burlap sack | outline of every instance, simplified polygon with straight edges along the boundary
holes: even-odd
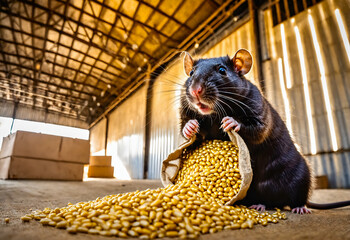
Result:
[[[237,195],[236,195],[225,205],[233,205],[237,201],[243,199],[246,195],[252,180],[253,174],[251,166],[250,157],[248,149],[242,138],[234,131],[229,131],[228,133],[231,141],[238,146],[239,152],[239,157],[238,157],[240,173],[242,178],[242,182],[241,187]],[[181,156],[183,149],[189,146],[195,141],[196,137],[195,136],[181,145],[173,152],[162,162],[161,175],[161,180],[164,187],[168,186],[169,184],[173,185],[181,166]]]

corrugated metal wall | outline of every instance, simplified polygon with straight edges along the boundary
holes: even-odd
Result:
[[[90,129],[90,154],[93,156],[104,156],[105,154],[105,144],[106,144],[105,140],[106,134],[107,120],[108,119],[104,118],[97,124],[94,127]]]
[[[180,125],[179,118],[179,107],[182,83],[183,84],[186,78],[183,69],[182,59],[179,59],[166,69],[154,82],[152,94],[152,102],[150,122],[150,146],[148,164],[148,178],[155,179],[160,178],[160,171],[161,163],[167,156],[170,153],[180,144],[185,140],[180,136],[179,125]]]
[[[271,11],[266,10],[265,18],[269,56],[265,56],[264,69],[264,74],[266,82],[267,97],[285,118],[287,122],[290,116],[290,122],[295,141],[314,167],[315,173],[328,175],[331,187],[350,187],[349,173],[350,169],[350,73],[350,57],[347,53],[342,38],[336,15],[338,10],[343,21],[346,32],[349,33],[350,13],[349,5],[346,1],[336,0],[328,0],[318,4],[279,25],[272,27]],[[346,151],[342,153],[333,153],[333,150]],[[305,64],[301,66],[301,59],[304,59]],[[288,88],[288,79],[290,79],[290,88]],[[286,110],[287,105],[290,109],[290,113]],[[279,63],[281,74],[279,74]]]
[[[144,85],[137,90],[125,101],[118,106],[108,117],[107,151],[107,155],[112,156],[112,164],[114,167],[114,176],[119,179],[143,179],[144,155],[144,144],[145,124],[146,102],[146,97],[147,87]]]

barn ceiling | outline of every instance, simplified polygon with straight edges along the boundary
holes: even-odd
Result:
[[[66,0],[0,0],[0,101],[13,102],[91,123],[100,115],[133,84],[162,62],[168,60],[178,52],[193,47],[196,42],[204,41],[211,34],[226,20],[234,17],[233,10],[245,1],[203,0],[194,1],[190,0]]]

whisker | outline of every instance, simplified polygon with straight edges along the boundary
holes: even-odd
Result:
[[[232,112],[234,112],[230,105],[226,103],[222,100],[219,98],[218,97],[218,101],[219,101],[223,103],[229,107]]]
[[[221,118],[220,116],[221,112],[223,116],[225,115],[225,111],[219,102],[216,102],[215,105],[217,106],[218,110],[218,115],[219,119],[221,119],[224,117]]]
[[[157,81],[160,81],[156,83],[160,84],[158,83],[166,83],[175,85],[183,87],[185,86],[181,83],[176,82],[170,79],[162,78],[157,78],[160,79]]]
[[[237,93],[230,92],[224,91],[220,91],[220,93],[224,93],[237,96],[244,98],[256,103],[260,103],[259,102],[255,100],[242,95]]]
[[[246,112],[243,107],[241,107],[238,103],[240,102],[234,99],[230,98],[229,98],[223,95],[220,95],[222,96],[218,96],[228,100],[237,106],[241,109],[242,109],[242,110],[246,116],[248,116]]]
[[[246,116],[248,116],[246,112],[239,104],[241,104],[247,107],[247,109],[251,111],[251,114],[252,112],[255,116],[257,114],[247,105],[240,101],[236,99],[231,98],[224,95],[220,95],[220,97],[224,98],[230,101],[235,104],[242,109]]]

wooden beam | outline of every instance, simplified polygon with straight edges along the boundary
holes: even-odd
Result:
[[[185,24],[187,23],[183,23],[177,20],[174,16],[175,13],[177,13],[177,10],[180,8],[178,7],[183,5],[182,4],[181,2],[176,9],[175,9],[173,14],[171,15],[169,15],[163,11],[158,7],[159,5],[159,3],[158,2],[157,7],[153,7],[153,5],[149,4],[149,3],[142,0],[138,0],[139,3],[143,4],[152,9],[152,12],[151,14],[152,16],[153,12],[157,12],[169,19],[180,25],[184,28],[185,28],[190,31],[193,31],[193,29],[189,27],[189,26]],[[215,1],[215,6],[217,7],[219,6]],[[210,0],[211,3],[214,3],[214,1]],[[147,23],[148,23],[148,20],[144,21]],[[134,16],[133,18],[135,18]],[[161,29],[160,31],[162,31]]]
[[[66,101],[51,97],[41,94],[35,93],[31,93],[31,95],[34,95],[38,97],[43,99],[47,99],[55,102],[66,103],[67,103]],[[24,95],[27,93],[26,91],[15,88],[12,88],[0,85],[0,89],[7,90],[5,89],[13,90],[14,93],[15,91],[23,93],[20,98],[23,98],[32,99],[31,97]],[[83,106],[83,104],[73,103],[69,103],[70,105],[79,106]],[[2,91],[5,92],[7,91]]]
[[[284,5],[286,13],[287,20],[288,19],[290,18],[290,12],[288,2],[288,0],[284,0]]]
[[[27,48],[31,48],[31,49],[40,51],[42,49],[36,46],[29,45],[22,43],[15,43],[19,46],[22,46]],[[61,57],[66,58],[66,55],[56,52],[47,49],[46,52],[47,53],[53,54]],[[1,36],[0,41],[10,44],[15,44],[11,41],[7,40],[2,37]],[[113,73],[114,72],[108,72],[107,70],[107,73],[116,77],[117,78],[126,79],[118,75]],[[0,24],[0,28],[11,30],[12,29],[8,27]],[[108,77],[103,77],[112,82],[115,80]],[[97,69],[103,71],[105,71],[106,70],[96,66],[94,67]],[[84,64],[90,67],[92,67],[92,64],[85,62]],[[43,38],[36,36],[34,37],[37,38],[41,40],[44,40],[44,38],[42,37]],[[59,44],[58,42],[58,45],[69,48],[68,47],[67,45]],[[81,54],[85,55],[85,53],[78,51],[75,49],[73,50],[76,51]],[[101,59],[100,60],[100,61],[106,64],[109,64]],[[14,32],[21,33],[19,30],[14,30]],[[47,40],[48,42],[55,43],[54,41]],[[113,67],[115,66],[110,66],[118,70],[120,69]],[[58,63],[55,65],[62,66],[64,65],[59,65]],[[81,71],[81,73],[86,74],[86,73]],[[24,36],[25,35],[27,34],[23,32]],[[55,63],[51,61],[50,61],[50,63]],[[104,83],[108,84],[107,82]]]
[[[69,101],[75,104],[75,103],[84,102],[88,99],[84,98],[78,98],[71,95],[60,93],[56,91],[53,91],[49,89],[39,86],[37,86],[38,89],[52,94],[58,93],[56,94],[61,97],[57,99],[59,99],[63,101]],[[29,92],[29,88],[30,86],[21,82],[16,81],[13,79],[4,78],[0,76],[1,81],[4,83],[12,83],[12,85],[16,85],[20,87],[17,89],[21,89],[23,88],[27,89],[26,93],[29,94],[34,94],[31,92]],[[34,81],[34,80],[24,77],[25,80],[30,81]],[[13,75],[17,76],[20,74],[14,74]],[[5,72],[1,70],[0,70],[0,72]]]
[[[298,0],[293,0],[294,11],[296,15],[297,13],[298,15],[299,11],[297,1]]]
[[[307,4],[306,0],[302,0],[303,6],[305,11],[307,8]]]
[[[135,22],[136,23],[142,25],[140,26],[145,26],[146,28],[151,29],[155,32],[164,37],[169,41],[172,41],[176,43],[178,41],[176,41],[167,35],[158,30],[152,26],[145,24],[142,22],[131,17],[124,13],[120,11],[115,11],[117,10],[113,8],[106,4],[104,4],[97,0],[90,0],[114,12],[118,15],[122,16],[127,19]],[[76,6],[72,5],[72,7],[77,8]],[[61,1],[63,0],[59,0],[57,1]],[[147,53],[146,55],[148,55]]]
[[[278,0],[275,5],[276,9],[277,17],[278,24],[282,22],[281,16],[280,5],[280,1]]]
[[[47,27],[51,30],[55,32],[60,33],[68,37],[71,37],[71,34],[67,33],[68,32],[61,31],[50,25],[48,25],[37,20],[29,18],[13,12],[6,10],[0,8],[0,12],[4,12],[4,13],[14,17],[20,18],[24,20],[28,21],[32,24],[36,24],[42,27]],[[84,39],[76,37],[76,40],[80,42],[89,46],[90,45],[102,51],[103,51],[103,48],[99,45],[93,42],[89,41],[87,41]],[[80,22],[78,24],[76,20],[75,23],[83,27],[89,28],[92,31],[97,31],[92,28],[93,27],[87,26],[87,25]],[[114,56],[114,52],[113,54],[109,49],[109,51],[105,51],[105,53],[113,57]],[[154,58],[147,53],[143,52],[143,54],[147,55],[150,59]],[[131,46],[130,44],[130,49],[132,49]],[[37,4],[33,4],[36,6],[37,6]],[[117,42],[121,42],[120,40]],[[72,21],[74,22],[73,18]],[[103,35],[105,35],[104,32]],[[94,57],[92,56],[91,56],[92,58]]]
[[[257,68],[259,85],[262,92],[265,93],[265,82],[263,78],[262,66],[262,62],[261,45],[260,38],[259,25],[257,8],[254,2],[254,0],[248,0],[249,13],[251,21],[252,21],[253,29],[253,38],[256,58],[257,64],[256,62]]]
[[[12,72],[10,73],[13,75],[15,75],[19,77],[24,77],[33,81],[38,81],[36,82],[41,83],[47,85],[47,83],[49,82],[38,79],[35,79],[31,77],[24,75],[19,74]],[[12,65],[17,67],[21,67],[26,69],[30,69],[30,70],[32,69],[15,63],[11,63],[6,61],[5,64]],[[71,90],[71,88],[65,87],[54,83],[50,83],[51,86],[53,86],[64,89],[69,90]],[[87,92],[78,90],[77,89],[73,89],[73,91],[91,96],[91,92]],[[9,73],[4,71],[7,71],[5,70],[4,70],[0,69],[0,72]],[[45,72],[44,74],[46,74]]]
[[[54,55],[54,59],[52,65],[53,63],[52,70],[53,75],[55,72],[55,68],[57,65],[57,54],[59,49],[58,45],[56,49],[56,54]],[[64,25],[64,22],[61,26],[61,29],[58,38],[57,42],[61,42],[61,36],[62,36],[61,32],[63,32],[65,23]],[[67,15],[68,5],[68,0],[65,4],[64,2],[64,10],[63,14],[66,15]],[[50,76],[49,79],[48,83],[51,83],[53,78],[53,76]],[[70,86],[70,92],[72,95],[72,90]],[[47,37],[46,36],[45,41],[47,41]],[[63,68],[63,72],[65,69],[66,68]],[[62,80],[59,82],[62,83]],[[66,54],[65,57],[66,58],[67,58]],[[58,75],[57,78],[59,79]],[[46,29],[48,29],[47,27]]]
[[[86,121],[87,117],[83,117],[85,116],[79,118],[75,115],[74,114],[70,114],[60,111],[53,109],[47,109],[40,106],[35,106],[35,109],[47,111],[47,112],[61,115],[62,116],[68,117],[73,119],[77,119],[83,121],[87,122]],[[33,107],[31,106],[33,105],[24,102],[19,102],[19,105],[24,105]],[[11,102],[13,101],[6,100],[5,101]]]
[[[218,15],[224,11],[227,6],[234,1],[226,1],[209,17],[202,23],[185,39],[178,45],[176,49],[172,49],[168,52],[160,59],[159,59],[155,65],[150,68],[151,72],[155,71],[160,65],[173,57],[181,50],[186,50],[192,45],[197,34],[202,31],[205,30],[212,20]],[[109,105],[106,109],[102,115],[101,115],[90,124],[90,128],[94,126],[97,123],[116,106],[124,99],[135,89],[144,83],[144,79],[147,73],[138,74],[138,75],[135,79],[133,74],[130,78],[135,80],[132,83],[124,87],[122,92],[117,99],[116,99],[111,103]],[[246,0],[241,0],[233,6],[232,9],[236,9],[243,4]],[[113,94],[113,91],[110,93]]]
[[[94,63],[92,65],[88,74],[91,75],[92,71],[92,70],[96,65],[97,62],[100,58],[103,51],[100,51],[97,57],[94,59]],[[103,12],[103,8],[102,8],[99,14],[98,19],[100,19]],[[113,31],[113,27],[111,27],[109,33],[106,35],[109,36],[110,36],[112,31]],[[87,80],[87,77],[85,77],[84,81],[83,79],[83,84],[85,84]],[[104,49],[106,48],[109,38],[107,37],[107,41],[105,47],[104,45]],[[82,62],[84,62],[85,58],[88,55],[84,55]],[[96,86],[98,85],[99,81],[97,81],[95,85]],[[95,34],[94,32],[91,38],[93,39],[93,38]],[[80,64],[79,69],[82,67],[82,64]],[[77,76],[77,73],[74,77],[75,80]],[[90,47],[89,45],[87,52],[89,51]],[[114,21],[116,21],[117,17],[118,18],[117,15]],[[101,95],[97,96],[95,96],[99,98],[100,96]],[[106,0],[103,0],[103,4],[105,1]],[[86,85],[83,85],[83,89],[84,87]],[[84,8],[84,5],[83,6]],[[96,27],[97,29],[97,26]]]
[[[12,30],[11,34],[12,32],[12,37],[14,41],[15,45],[15,49],[17,56],[18,54],[19,52],[17,42],[18,42],[16,36]],[[14,29],[14,18],[13,20],[12,16],[9,16],[11,28]],[[17,60],[19,64],[21,64],[20,59],[17,57]],[[22,69],[19,69],[19,70],[22,76],[23,72]],[[14,2],[12,5],[13,7]],[[10,7],[11,9],[11,6]],[[21,26],[20,27],[21,29]],[[22,78],[21,79],[22,81]]]
[[[66,68],[77,73],[85,75],[88,77],[95,79],[96,79],[97,82],[100,79],[96,76],[91,74],[89,76],[88,73],[82,71],[78,68],[79,69],[72,68],[74,67],[67,66]],[[18,57],[21,59],[34,60],[33,58],[28,56],[22,55],[21,54],[19,55],[5,51],[1,51],[3,52],[3,54],[11,56]],[[44,60],[48,63],[64,68],[65,66],[59,63],[54,63],[54,61],[48,59]],[[103,91],[104,89],[99,88],[95,85],[89,85],[88,83],[88,86],[92,86]],[[80,82],[74,81],[74,79],[69,81],[79,84],[83,84]],[[56,78],[60,78],[61,77],[57,75]],[[0,41],[1,43],[1,38]],[[52,74],[54,74],[53,72]]]
[[[56,11],[52,11],[52,13],[58,16],[66,21],[70,21],[73,22],[79,26],[86,28],[101,35],[106,37],[106,34],[102,31],[98,29],[92,27],[88,25],[81,21],[80,22],[68,16]],[[46,27],[44,23],[37,21],[33,19],[29,19],[19,14],[14,13],[9,11],[3,11],[4,12],[20,18],[22,18],[26,20],[42,26],[42,27]],[[46,11],[48,11],[48,9],[34,2],[30,2],[27,0],[18,0],[33,7]],[[69,1],[63,0],[56,0],[57,2],[66,3],[68,4],[68,6],[78,11],[82,12],[83,10],[74,5]],[[77,38],[77,40],[84,43],[88,45],[91,44],[95,47],[101,50],[102,48],[98,45],[80,38]],[[111,39],[119,43],[124,43],[123,41],[112,36],[111,35]],[[48,26],[50,30],[57,31],[59,31],[50,25]],[[129,49],[133,49],[130,43],[126,43],[126,45]],[[94,17],[93,15],[89,13],[84,11],[83,13],[89,16]],[[70,37],[71,37],[71,35],[63,31],[62,30],[62,34],[66,35]],[[109,23],[103,19],[99,19],[99,21],[106,22],[104,23],[111,24]],[[105,6],[113,11],[115,11],[115,9],[108,7],[110,6],[105,5]],[[108,51],[106,53],[112,56],[113,54]],[[149,56],[151,58],[153,57],[147,54],[148,53],[143,52],[144,54]],[[120,15],[127,16],[127,15],[121,13],[117,13]],[[96,3],[100,4],[102,3],[98,2]],[[0,13],[2,10],[0,8]]]
[[[134,27],[135,26],[135,22],[133,22],[129,32],[128,33],[128,38],[124,41],[127,41],[129,39],[130,33]],[[116,15],[116,17],[111,28],[111,30],[112,30],[113,26],[117,24],[118,17]],[[106,98],[107,100],[108,96],[104,97],[100,100],[104,103],[106,103]],[[134,15],[134,17],[133,15],[134,18],[137,13],[140,5],[140,3],[134,13]],[[119,11],[121,6],[122,6],[124,2],[123,0],[120,4],[118,9],[116,10]],[[120,47],[117,51],[117,55],[119,55],[119,54],[122,49],[122,47]],[[114,61],[113,57],[109,63],[110,64]],[[161,0],[158,4],[157,6],[163,1]],[[110,66],[108,64],[106,69]],[[110,35],[112,31],[111,31],[109,32]],[[144,22],[147,22],[148,18],[147,20]],[[136,54],[135,52],[134,57]],[[152,15],[151,13],[150,15]],[[117,92],[116,94],[118,94]],[[153,14],[153,11],[152,12]],[[108,39],[107,40],[108,42]],[[144,40],[145,42],[145,39]]]
[[[3,61],[4,64],[6,64],[10,65],[15,66],[19,69],[26,69],[30,71],[32,71],[32,68],[27,66],[12,62],[10,62],[6,60],[7,61]],[[51,73],[44,71],[41,72],[49,77],[51,77],[50,76],[54,78],[60,78],[60,77]],[[87,86],[94,89],[95,90],[101,92],[99,91],[103,91],[101,89],[89,84],[84,84]],[[60,79],[70,82],[72,82],[73,81],[71,79],[64,77],[63,77]],[[46,84],[48,84],[46,83],[52,84],[47,81],[40,81],[42,82]],[[78,82],[73,82],[74,84],[81,84],[82,86],[82,83]],[[91,94],[91,92],[83,92],[86,94]],[[10,70],[11,74],[13,74],[12,70]],[[21,75],[24,76],[24,74]],[[69,89],[71,88],[66,88]]]

